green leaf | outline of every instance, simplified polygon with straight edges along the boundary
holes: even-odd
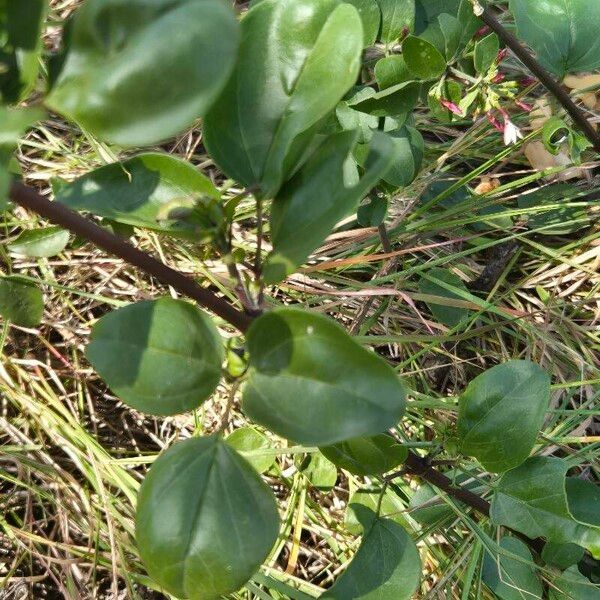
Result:
[[[405,389],[394,371],[385,361],[356,343],[342,328],[329,318],[295,309],[283,308],[268,313],[255,320],[247,334],[248,346],[252,371],[243,394],[243,408],[248,416],[282,436],[301,444],[325,446],[356,437],[374,435],[396,424],[404,412],[405,402]]]
[[[344,0],[346,3],[351,4],[356,8],[362,20],[364,35],[364,46],[368,47],[373,45],[377,39],[380,30],[382,15],[378,0]]]
[[[530,551],[524,543],[516,538],[505,536],[499,542],[500,548],[505,551],[492,554],[487,551],[483,562],[482,578],[487,587],[501,600],[526,600],[541,599],[543,592],[542,585],[536,573],[535,564]]]
[[[600,25],[600,3],[581,0],[546,0],[542,2],[535,0],[510,0],[510,8],[515,17],[518,35],[525,42],[536,52],[538,60],[548,69],[558,76],[563,78],[567,73],[590,71],[600,67],[600,39],[598,32]]]
[[[355,438],[335,445],[320,448],[321,452],[332,462],[337,466],[351,473],[358,475],[378,475],[388,472],[406,460],[409,451],[393,439],[390,435],[380,434],[376,436]]]
[[[56,190],[56,200],[73,209],[84,211],[122,223],[196,239],[201,235],[193,226],[185,226],[170,217],[170,213],[181,207],[192,208],[198,201],[217,200],[221,197],[212,182],[189,163],[165,154],[146,153],[124,161],[103,166]]]
[[[69,232],[59,227],[46,227],[22,232],[14,242],[8,244],[8,249],[12,252],[29,257],[51,257],[61,253],[65,248],[68,243],[70,235]]]
[[[376,117],[354,109],[351,105],[352,104],[371,97],[376,94],[374,89],[367,86],[354,91],[348,98],[338,104],[335,112],[337,120],[342,130],[347,131],[359,130],[360,134],[358,140],[361,144],[371,142],[374,132],[378,128],[379,119]]]
[[[380,6],[382,15],[382,26],[380,39],[385,44],[389,44],[400,39],[405,31],[411,31],[414,29],[415,13],[415,0],[377,0]]]
[[[316,452],[307,456],[301,465],[300,470],[314,487],[320,490],[326,491],[332,489],[337,480],[337,470],[335,465],[325,456],[320,452]]]
[[[12,322],[16,325],[24,327],[34,327],[39,324],[43,316],[44,304],[43,296],[41,290],[31,283],[16,276],[0,277],[0,314],[3,318]]]
[[[479,74],[485,75],[495,62],[499,53],[500,43],[498,36],[493,33],[480,40],[475,44],[474,59],[475,68]]]
[[[346,571],[342,574],[332,588],[320,596],[324,599],[333,599],[346,600],[358,598],[366,600],[409,600],[417,589],[421,579],[421,563],[417,547],[403,527],[388,519],[378,518],[373,521],[371,526],[364,536],[360,547]]]
[[[549,589],[549,600],[600,600],[600,586],[594,584],[580,573],[575,566],[565,571],[550,584]]]
[[[228,176],[248,187],[259,188],[260,196],[272,198],[301,161],[321,122],[333,109],[355,83],[359,71],[363,42],[363,30],[360,16],[353,6],[334,0],[265,0],[251,8],[242,21],[242,39],[239,59],[235,71],[221,97],[206,117],[204,125],[204,140],[211,157]]]
[[[567,543],[559,543],[549,542],[544,545],[541,556],[545,563],[552,565],[560,569],[565,569],[577,563],[584,557],[585,549],[575,544]]]
[[[405,81],[382,90],[363,100],[357,101],[349,105],[356,110],[370,114],[379,117],[393,117],[399,120],[401,125],[405,122],[408,116],[415,106],[418,100],[421,88],[420,82],[410,81]]]
[[[0,0],[0,102],[15,104],[26,97],[34,87],[38,76],[40,56],[43,48],[42,31],[48,9],[48,0]]]
[[[226,83],[235,61],[239,36],[237,20],[230,6],[220,0],[132,0],[87,0],[74,15],[66,41],[66,56],[47,101],[49,107],[75,121],[83,127],[104,140],[127,146],[150,145],[178,134],[207,112]]]
[[[384,222],[387,214],[388,206],[388,201],[385,197],[375,196],[368,199],[368,201],[359,207],[357,213],[357,219],[360,225],[364,227],[377,227]]]
[[[446,60],[436,47],[429,42],[421,38],[414,36],[409,36],[404,41],[402,45],[404,59],[408,68],[414,75],[420,79],[433,79],[442,75],[446,69]]]
[[[405,516],[406,508],[399,496],[389,487],[384,490],[379,487],[372,488],[362,488],[355,492],[350,498],[344,518],[344,526],[348,532],[354,535],[361,535],[365,529],[368,530],[370,523],[361,522],[361,518],[365,515],[365,508],[371,512],[373,517],[379,508],[379,515],[395,522],[405,527],[409,526]]]
[[[265,473],[275,464],[276,456],[272,454],[259,455],[261,450],[271,450],[271,445],[267,437],[252,427],[247,426],[239,428],[232,432],[224,441],[244,456],[245,460],[254,467],[258,473]]]
[[[455,327],[467,319],[470,313],[468,309],[461,307],[443,303],[443,299],[458,300],[465,301],[464,296],[459,293],[445,287],[450,286],[466,293],[468,293],[466,286],[460,277],[446,269],[435,267],[425,273],[419,281],[419,289],[421,293],[431,296],[440,297],[439,301],[434,298],[425,300],[434,317],[440,322],[449,327]]]
[[[476,457],[486,469],[492,472],[503,472],[518,466],[528,457],[534,446],[543,423],[550,399],[550,376],[536,364],[522,360],[514,360],[496,366],[486,371],[471,381],[459,400],[458,434],[460,439],[460,451],[467,455]]]
[[[567,498],[570,512],[577,521],[595,526],[600,528],[600,486],[579,478],[568,477],[565,482]]]
[[[395,159],[392,166],[386,173],[383,178],[388,184],[398,187],[405,187],[412,183],[420,171],[424,154],[424,141],[422,135],[414,128],[406,125],[398,129],[386,133],[390,136],[395,148]]]
[[[382,90],[392,87],[397,84],[404,83],[413,79],[413,75],[408,68],[402,55],[391,55],[381,59],[375,64],[374,71],[375,76],[379,89]]]
[[[138,302],[112,312],[101,318],[94,326],[86,354],[96,371],[107,383],[115,394],[131,407],[144,412],[159,415],[173,415],[196,408],[213,393],[220,379],[224,352],[218,331],[208,316],[193,305],[183,301],[163,298],[158,300]]]
[[[376,131],[373,135],[363,177],[352,187],[345,186],[345,168],[359,139],[359,131],[350,131],[332,135],[302,168],[282,189],[273,203],[271,213],[271,233],[273,249],[264,266],[263,276],[267,283],[276,283],[295,271],[326,238],[339,221],[356,211],[361,200],[391,167],[395,158],[394,146],[387,135]]]
[[[448,123],[459,120],[463,117],[452,112],[441,104],[441,100],[447,100],[459,107],[462,97],[462,88],[460,84],[455,81],[446,79],[441,87],[435,86],[431,89],[428,95],[428,105],[435,118],[443,122]]]
[[[277,538],[279,527],[279,519],[274,495],[251,466],[230,447],[216,436],[205,438],[194,438],[176,444],[159,457],[151,468],[140,489],[136,517],[136,539],[140,554],[148,572],[170,595],[195,600],[216,600],[237,591],[255,572],[266,558]]]
[[[600,558],[600,528],[596,525],[578,521],[570,511],[567,496],[565,475],[569,467],[568,463],[560,459],[552,457],[532,457],[516,468],[504,474],[499,481],[495,491],[491,507],[491,519],[497,525],[504,525],[522,533],[533,539],[541,536],[552,542],[577,544],[589,550],[595,558]]]
[[[431,24],[436,22],[439,15],[444,13],[457,15],[461,0],[416,0],[415,32],[418,36],[427,29]]]

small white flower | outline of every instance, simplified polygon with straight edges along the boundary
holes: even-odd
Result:
[[[516,144],[519,139],[523,139],[524,137],[522,133],[518,127],[510,120],[505,118],[504,137],[504,142],[506,146],[512,145]]]

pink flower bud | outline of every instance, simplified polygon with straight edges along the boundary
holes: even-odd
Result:
[[[494,128],[498,131],[502,133],[504,133],[504,127],[502,123],[490,112],[488,112],[486,116],[487,116],[488,120]]]
[[[489,26],[485,25],[484,25],[475,33],[474,38],[481,38],[485,36],[490,30]]]
[[[499,64],[505,59],[508,53],[508,49],[506,48],[504,48],[499,51],[499,52],[496,59],[496,63]]]
[[[530,112],[534,109],[533,108],[532,106],[520,100],[515,100],[515,104],[520,108],[526,112]]]
[[[501,73],[499,73],[492,79],[492,83],[495,84],[501,83],[501,82],[505,80],[505,75]]]
[[[440,100],[441,105],[453,113],[459,116],[463,116],[463,111],[454,103],[446,99],[442,98]]]

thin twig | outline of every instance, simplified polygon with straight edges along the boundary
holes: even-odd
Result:
[[[498,36],[512,51],[517,57],[557,99],[592,144],[595,150],[600,152],[600,135],[587,118],[585,114],[572,99],[569,94],[561,85],[533,56],[522,44],[518,38],[503,26],[490,8],[482,6],[475,2],[475,11],[478,17],[495,32]]]

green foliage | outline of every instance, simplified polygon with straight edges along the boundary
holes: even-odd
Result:
[[[577,563],[584,557],[585,549],[575,544],[549,542],[544,545],[541,556],[545,563],[556,567],[560,569],[565,569]]]
[[[37,79],[39,68],[39,61],[43,46],[41,34],[48,9],[48,0],[0,0],[0,103],[17,103],[28,95],[34,87]]]
[[[425,300],[435,318],[448,327],[456,327],[468,318],[470,313],[468,309],[458,306],[452,306],[451,302],[445,305],[444,299],[465,301],[465,297],[451,288],[453,288],[461,292],[468,293],[466,286],[460,277],[448,270],[435,267],[425,273],[419,281],[419,289],[421,293],[430,296],[440,297],[439,301],[433,298]]]
[[[492,67],[496,60],[500,49],[500,42],[498,36],[495,34],[490,34],[477,42],[475,45],[474,54],[474,62],[477,73],[484,74]]]
[[[437,50],[435,46],[426,40],[415,36],[409,36],[404,41],[402,46],[404,59],[409,70],[419,79],[430,79],[438,77],[446,70],[446,61],[443,55]]]
[[[518,466],[529,456],[543,422],[550,400],[550,380],[546,372],[537,365],[528,361],[511,361],[494,367],[472,380],[460,398],[460,410],[457,424],[461,452],[477,458],[487,470],[494,472],[503,472]]]
[[[100,319],[93,328],[90,344],[87,348],[87,356],[95,369],[117,396],[133,408],[156,415],[173,415],[196,408],[213,393],[221,377],[221,367],[224,353],[221,339],[215,326],[207,315],[194,306],[184,301],[163,298],[158,300],[139,302],[109,313]]]
[[[0,278],[0,314],[3,318],[12,322],[16,325],[27,327],[34,327],[40,323],[43,315],[44,305],[43,296],[41,290],[29,282],[16,276]]]
[[[136,537],[141,556],[150,575],[168,592],[178,597],[196,600],[216,600],[227,594],[237,591],[254,573],[266,558],[277,537],[279,526],[279,519],[274,496],[252,467],[227,444],[215,436],[208,438],[195,438],[176,444],[161,456],[151,468],[139,492],[136,520]]]
[[[491,512],[492,521],[498,525],[506,525],[532,538],[540,536],[552,542],[577,544],[589,550],[595,558],[600,557],[600,527],[596,518],[593,522],[587,522],[581,518],[586,516],[580,505],[594,502],[594,497],[597,492],[595,486],[576,488],[568,496],[565,476],[569,464],[556,457],[531,457],[518,467],[504,474],[499,481],[493,497]],[[574,513],[573,506],[579,509],[578,515]]]
[[[529,44],[536,53],[539,61],[556,75],[564,77],[567,73],[589,71],[600,67],[600,40],[597,34],[600,24],[600,3],[580,0],[547,0],[543,3],[536,0],[510,0],[510,8],[515,17],[519,37]]]
[[[482,578],[489,589],[501,600],[513,600],[542,599],[543,589],[539,578],[536,573],[535,566],[531,553],[527,546],[517,538],[505,536],[500,540],[498,552],[493,554],[486,552],[482,569]]]
[[[311,485],[320,490],[325,491],[330,490],[335,484],[337,480],[337,471],[336,467],[325,455],[320,452],[316,452],[309,455],[302,463],[300,469]]]
[[[408,453],[407,449],[396,442],[390,435],[382,434],[376,436],[356,438],[345,441],[338,444],[321,448],[321,452],[332,462],[339,467],[357,475],[378,475],[388,472],[406,460]]]
[[[355,82],[359,70],[363,39],[361,19],[355,8],[335,0],[263,0],[249,11],[242,22],[242,39],[239,58],[234,73],[221,96],[207,116],[204,125],[204,138],[211,156],[226,174],[246,186],[258,189],[260,196],[272,198],[287,178],[292,174],[312,143],[320,123],[335,107]]]
[[[280,435],[301,444],[325,446],[356,437],[374,435],[396,424],[404,412],[405,390],[399,379],[387,363],[355,342],[339,325],[325,317],[295,309],[272,310],[254,321],[247,335],[251,372],[243,393],[243,409],[249,417]],[[310,419],[302,418],[310,414]]]
[[[357,9],[362,21],[364,36],[364,46],[367,47],[374,44],[378,37],[381,25],[382,17],[381,11],[378,0],[346,0],[346,3],[351,4]]]
[[[322,599],[346,600],[352,598],[387,600],[409,600],[419,585],[421,574],[421,561],[415,544],[403,528],[392,520],[383,518],[373,518],[373,514],[366,509],[362,509],[361,520],[364,524],[365,530],[360,548],[347,569],[341,576],[333,587],[322,595]],[[371,522],[368,527],[365,522],[367,518]]]
[[[562,574],[552,581],[549,591],[549,600],[600,600],[600,586],[594,585],[585,577],[580,573],[576,567],[571,567],[562,573]]]
[[[232,10],[222,0],[156,0],[150,4],[144,0],[87,0],[77,11],[69,25],[61,67],[46,102],[50,108],[70,118],[102,139],[126,146],[140,146],[156,143],[182,131],[206,112],[225,84],[233,66],[238,43],[238,26]]]
[[[382,17],[381,41],[386,44],[390,44],[400,39],[404,33],[414,29],[415,13],[415,0],[377,0],[381,9]]]
[[[273,455],[269,455],[268,451],[271,445],[267,437],[252,427],[240,427],[232,432],[224,441],[237,451],[247,455],[243,457],[255,468],[258,473],[264,473],[270,469],[274,464],[277,458]],[[267,451],[264,456],[260,456],[260,450]]]
[[[221,224],[220,195],[213,183],[190,164],[165,154],[155,153],[146,153],[124,161],[103,166],[82,176],[71,184],[62,185],[55,193],[56,200],[71,208],[84,211],[122,223],[198,240],[215,233]]]
[[[8,245],[9,250],[17,254],[30,257],[51,257],[56,255],[63,251],[68,243],[70,236],[69,232],[59,227],[49,227],[25,231],[19,235],[17,239],[12,242]]]
[[[355,535],[361,535],[365,529],[368,529],[370,521],[363,522],[365,514],[370,514],[364,510],[368,510],[372,513],[376,513],[385,518],[401,525],[405,528],[409,527],[405,514],[405,506],[397,494],[389,487],[386,489],[379,487],[371,487],[367,488],[362,488],[355,492],[350,498],[344,519],[344,526],[347,531]]]

